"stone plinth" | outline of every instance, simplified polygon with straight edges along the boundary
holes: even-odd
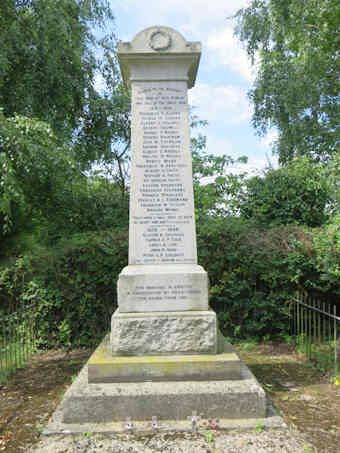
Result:
[[[112,355],[128,355],[132,356],[182,354],[216,354],[218,351],[218,333],[215,312],[211,311],[162,312],[130,313],[120,313],[119,308],[112,317],[111,334],[111,347]]]

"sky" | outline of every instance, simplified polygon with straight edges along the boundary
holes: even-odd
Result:
[[[233,21],[228,18],[241,8],[248,5],[246,0],[110,0],[115,19],[117,38],[122,41],[131,41],[138,32],[153,25],[162,25],[174,28],[183,35],[187,41],[200,41],[202,46],[202,54],[195,85],[189,92],[189,102],[200,119],[208,121],[208,126],[194,133],[202,132],[207,138],[207,151],[217,155],[226,154],[236,158],[244,155],[248,157],[248,164],[235,167],[233,172],[248,171],[253,174],[261,172],[268,164],[268,159],[273,166],[277,167],[277,157],[272,155],[270,143],[275,139],[275,132],[269,132],[267,136],[259,138],[251,124],[252,107],[247,98],[247,94],[255,74],[244,50],[233,32]]]

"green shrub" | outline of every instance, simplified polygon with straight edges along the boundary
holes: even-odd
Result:
[[[289,328],[289,317],[288,302],[299,286],[320,293],[327,289],[327,297],[331,298],[340,292],[340,279],[337,272],[335,252],[328,243],[321,248],[328,260],[332,261],[334,267],[327,267],[328,273],[320,267],[320,253],[316,244],[320,244],[319,236],[323,230],[305,230],[299,227],[257,228],[250,222],[235,218],[206,218],[198,224],[198,242],[199,262],[208,272],[210,283],[210,305],[217,312],[221,330],[227,336],[238,338],[256,337],[260,339],[268,336],[273,337],[287,333]]]
[[[322,164],[317,164],[305,156],[294,160],[285,166],[277,169],[267,168],[262,177],[256,176],[246,180],[239,194],[239,207],[241,216],[253,220],[255,224],[263,226],[279,226],[292,224],[299,225],[307,225],[311,227],[321,226],[328,218],[327,207],[333,200],[334,185],[325,168]]]
[[[102,232],[77,234],[68,239],[61,240],[54,248],[42,249],[36,254],[19,259],[9,268],[5,268],[0,271],[0,291],[2,295],[2,305],[12,303],[16,300],[21,304],[28,303],[33,304],[36,308],[36,326],[41,347],[73,347],[94,345],[108,331],[111,315],[117,306],[116,295],[116,282],[119,272],[127,263],[127,235],[106,231]]]
[[[297,226],[270,228],[254,228],[254,223],[238,218],[224,218],[201,216],[197,226],[197,239],[200,264],[207,270],[210,282],[210,305],[217,312],[221,330],[225,336],[237,339],[254,338],[260,339],[285,335],[289,332],[288,302],[299,286],[326,295],[327,299],[338,297],[340,292],[338,267],[339,259],[339,224],[337,216],[326,228],[306,229]],[[117,306],[116,295],[116,283],[119,273],[127,263],[128,242],[127,233],[120,228],[114,231],[90,232],[75,234],[69,238],[61,239],[52,247],[37,246],[32,253],[22,257],[0,270],[0,309],[5,306],[9,310],[18,304],[33,304],[36,308],[36,321],[41,347],[74,347],[95,345],[109,329],[111,315]]]

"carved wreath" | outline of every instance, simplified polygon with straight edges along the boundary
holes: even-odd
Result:
[[[168,50],[171,46],[171,36],[167,33],[163,31],[159,30],[157,30],[152,33],[149,40],[149,44],[152,49],[156,51],[164,51]]]

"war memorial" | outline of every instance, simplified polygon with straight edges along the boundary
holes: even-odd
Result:
[[[139,32],[131,42],[119,43],[118,58],[124,82],[131,92],[132,111],[131,128],[131,175],[129,229],[129,264],[121,271],[117,285],[118,307],[112,317],[111,332],[97,349],[67,392],[47,431],[78,432],[91,425],[90,431],[114,430],[113,425],[130,418],[135,424],[150,422],[153,416],[164,422],[175,423],[185,422],[194,413],[210,418],[239,421],[262,419],[269,415],[265,393],[251,373],[219,332],[216,314],[209,308],[208,299],[209,282],[207,273],[197,262],[197,255],[187,92],[194,86],[201,54],[200,42],[188,42],[175,29],[156,25]]]

